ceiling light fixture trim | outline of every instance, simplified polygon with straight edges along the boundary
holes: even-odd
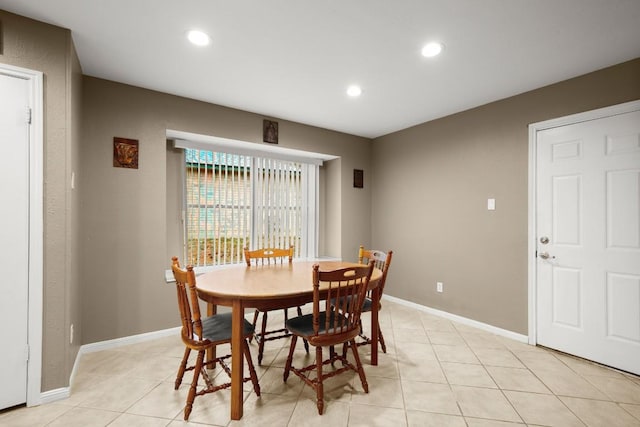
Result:
[[[356,85],[350,85],[347,89],[347,95],[351,97],[358,97],[362,94],[362,90],[360,86]]]
[[[205,46],[209,44],[211,39],[209,35],[199,30],[190,30],[187,34],[188,40],[193,44],[199,46]]]
[[[430,42],[423,46],[421,53],[424,57],[431,58],[439,55],[443,51],[445,46],[440,42]]]

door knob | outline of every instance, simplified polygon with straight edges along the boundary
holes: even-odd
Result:
[[[552,258],[550,259],[555,259],[555,256],[550,256],[548,252],[540,252],[539,255],[539,257],[546,260],[547,259]]]

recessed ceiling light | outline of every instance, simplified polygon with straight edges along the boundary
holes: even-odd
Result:
[[[347,94],[351,97],[357,97],[361,95],[362,94],[362,90],[359,86],[355,85],[352,85],[347,88]]]
[[[437,42],[431,42],[427,44],[422,48],[422,55],[426,57],[434,57],[440,54],[444,48],[444,44]]]
[[[187,37],[190,42],[198,46],[205,46],[209,44],[210,42],[210,37],[205,33],[201,31],[196,30],[192,30],[187,33]]]

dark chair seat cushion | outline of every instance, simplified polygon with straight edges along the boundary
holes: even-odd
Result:
[[[364,312],[370,312],[372,307],[372,301],[371,299],[367,297],[364,301],[363,306],[361,311]],[[340,298],[341,302],[340,306],[342,306],[343,299],[346,298],[349,304],[353,296],[347,296],[347,297]],[[336,306],[336,300],[332,298],[331,303],[332,306]]]
[[[223,313],[207,317],[202,319],[203,333],[203,338],[212,341],[218,341],[231,340],[232,330],[232,313]],[[244,320],[243,336],[248,336],[254,332],[254,328],[252,324],[245,319]]]
[[[286,326],[289,331],[294,334],[303,337],[308,337],[314,335],[313,324],[313,314],[309,314],[289,319],[286,323]],[[319,312],[319,333],[322,334],[327,332],[325,326],[326,324],[327,312]],[[338,314],[332,313],[329,325],[329,333],[333,332],[336,320],[340,319],[344,320],[344,316]],[[346,323],[346,320],[343,322]]]

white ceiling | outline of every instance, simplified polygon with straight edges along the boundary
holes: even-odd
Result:
[[[254,112],[266,117],[284,119],[372,138],[635,58],[640,57],[640,0],[192,0],[0,0],[0,9],[71,29],[84,74]],[[202,29],[212,37],[212,43],[203,49],[191,45],[184,39],[187,29]],[[419,55],[423,44],[436,39],[446,44],[443,54],[433,60]],[[344,93],[351,83],[362,85],[363,95],[355,100]]]

